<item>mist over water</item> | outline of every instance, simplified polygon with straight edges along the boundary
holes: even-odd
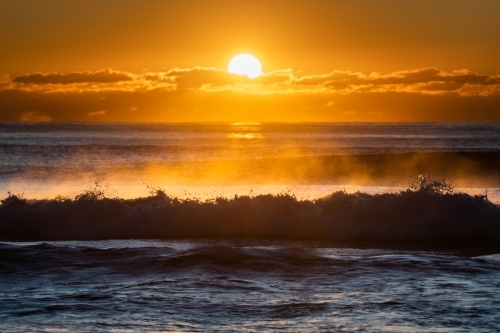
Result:
[[[394,192],[406,187],[411,180],[420,174],[432,175],[438,179],[447,179],[455,182],[455,187],[471,189],[473,195],[489,189],[490,196],[496,200],[500,183],[500,170],[497,166],[500,161],[500,124],[370,124],[288,123],[150,124],[52,124],[2,123],[0,127],[0,185],[2,189],[31,198],[55,197],[59,195],[76,195],[96,182],[107,186],[114,196],[133,198],[148,195],[147,185],[163,187],[170,195],[181,197],[204,197],[276,193],[292,191],[299,197],[310,198],[321,197],[339,189],[363,190],[369,193]]]
[[[5,332],[86,332],[90,331],[157,332],[274,332],[363,331],[372,332],[491,332],[500,330],[500,205],[500,124],[262,124],[254,123],[210,124],[50,124],[2,123],[0,127],[0,264],[0,331]]]

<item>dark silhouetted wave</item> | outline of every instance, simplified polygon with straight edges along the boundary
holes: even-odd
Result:
[[[73,198],[59,198],[48,200],[27,200],[15,195],[10,195],[0,204],[0,238],[4,240],[59,240],[132,239],[235,238],[300,239],[335,240],[427,240],[447,238],[456,239],[489,239],[500,240],[500,207],[489,201],[486,196],[457,193],[446,183],[419,178],[411,188],[397,193],[376,194],[336,192],[327,197],[315,200],[298,200],[291,194],[248,196],[236,196],[230,199],[218,198],[204,201],[193,199],[182,200],[170,197],[162,190],[156,190],[150,197],[134,199],[107,198],[97,189],[87,191]]]

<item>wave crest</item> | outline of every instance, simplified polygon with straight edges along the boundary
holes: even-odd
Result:
[[[161,189],[155,187],[149,197],[133,199],[107,198],[101,189],[89,190],[73,198],[57,198],[49,200],[27,200],[22,197],[11,194],[0,203],[0,238],[6,240],[42,240],[152,238],[225,238],[243,237],[254,238],[344,240],[427,240],[441,238],[457,238],[464,239],[479,238],[500,239],[500,207],[490,202],[485,195],[472,196],[464,193],[455,193],[450,183],[419,177],[408,189],[397,193],[376,194],[336,192],[318,200],[299,200],[290,194],[247,196],[236,196],[230,199],[219,197],[209,200],[187,199],[183,200],[169,196]]]

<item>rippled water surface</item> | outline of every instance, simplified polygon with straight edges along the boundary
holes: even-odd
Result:
[[[339,332],[343,331],[390,332],[500,332],[500,166],[500,124],[339,124],[329,123],[91,124],[55,124],[0,123],[0,192],[0,307],[0,332]],[[457,189],[475,196],[454,192],[446,181],[408,190],[409,182],[420,174],[453,181]],[[331,242],[346,239],[357,242],[369,239],[383,243],[358,245]],[[164,238],[169,241],[139,240],[89,241],[89,239]],[[171,241],[175,239],[224,238],[228,241],[208,240]],[[316,240],[312,242],[284,242],[279,239]],[[439,239],[455,238],[453,247]],[[24,243],[5,240],[28,240],[41,242]],[[49,241],[65,239],[83,239],[87,241]],[[242,241],[243,237],[267,241]],[[490,237],[490,243],[477,242]]]
[[[456,182],[457,186],[470,188],[468,192],[484,192],[487,187],[495,200],[500,200],[500,124],[494,123],[282,123],[207,123],[154,124],[128,123],[121,124],[63,123],[37,124],[33,123],[0,123],[0,190],[22,193],[28,198],[42,198],[76,194],[95,182],[109,185],[112,195],[128,198],[148,195],[146,184],[168,188],[171,194],[182,197],[227,195],[257,193],[277,193],[290,190],[300,196],[320,197],[339,189],[359,190],[378,193],[398,190],[407,185],[410,177],[422,174],[429,174]]]
[[[448,332],[491,332],[500,330],[500,255],[484,251],[466,250],[384,249],[379,246],[358,248],[317,243],[226,241],[116,241],[27,243],[0,243],[0,329],[4,332],[34,331],[69,332],[112,331],[116,332],[223,331],[261,332],[266,331],[304,332],[333,331]]]

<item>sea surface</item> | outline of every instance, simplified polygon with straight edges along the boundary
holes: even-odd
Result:
[[[61,195],[75,195],[97,183],[108,191],[108,195],[124,198],[134,198],[148,195],[151,187],[161,187],[172,196],[205,198],[224,196],[293,192],[297,197],[318,198],[339,190],[379,193],[395,192],[407,187],[414,178],[421,174],[451,181],[458,187],[472,193],[485,193],[486,189],[494,202],[500,199],[500,123],[253,123],[238,123],[122,124],[60,123],[0,123],[0,189],[23,195],[27,198],[51,198]]]
[[[380,248],[356,248],[309,243],[222,241],[149,241],[127,240],[119,241],[25,243],[1,243],[0,248],[0,326],[3,332],[267,332],[275,331],[294,332],[333,332],[340,331],[393,332],[494,332],[500,330],[500,255],[475,253],[462,250],[395,250]]]
[[[460,123],[384,124],[264,123],[156,124],[0,123],[0,332],[10,332],[462,332],[500,332],[500,124]]]

